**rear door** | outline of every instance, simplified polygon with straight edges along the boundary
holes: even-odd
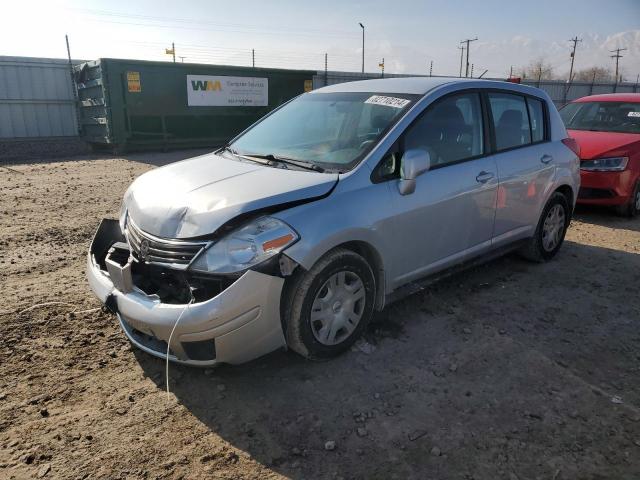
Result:
[[[488,106],[496,153],[494,157],[499,178],[493,245],[498,246],[514,240],[530,236],[536,227],[545,197],[545,188],[553,176],[555,168],[548,135],[548,117],[544,102],[540,99],[511,92],[491,91],[487,93]]]

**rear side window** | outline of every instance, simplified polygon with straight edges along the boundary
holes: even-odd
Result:
[[[545,136],[544,127],[545,129],[544,118],[544,113],[542,101],[528,97],[526,98],[527,103],[531,128],[532,142],[539,142],[544,140]]]
[[[483,127],[480,98],[478,93],[464,93],[446,97],[428,108],[426,112],[407,130],[404,139],[404,150],[415,149],[423,149],[430,154],[432,167],[443,166],[483,154]]]
[[[502,93],[489,93],[488,96],[493,120],[493,124],[495,133],[497,150],[503,150],[529,144],[531,141],[531,132],[530,128],[526,102],[524,96]]]

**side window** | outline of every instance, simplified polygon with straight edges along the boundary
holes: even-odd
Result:
[[[503,93],[488,93],[489,101],[492,114],[495,133],[497,151],[524,145],[531,143],[531,134],[526,103],[524,97],[519,95]]]
[[[424,114],[406,131],[404,139],[404,150],[415,149],[424,149],[430,154],[432,167],[445,165],[483,154],[483,127],[480,98],[478,93],[464,93],[446,97],[428,108]]]
[[[527,103],[531,127],[532,141],[535,142],[539,142],[544,140],[545,136],[544,127],[545,129],[544,113],[542,101],[528,97],[527,98]]]

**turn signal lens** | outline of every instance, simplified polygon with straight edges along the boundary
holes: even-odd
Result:
[[[262,244],[263,250],[265,252],[277,249],[289,244],[295,237],[290,233],[283,236],[268,241]]]

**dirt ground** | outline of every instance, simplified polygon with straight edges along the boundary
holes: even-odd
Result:
[[[117,216],[120,200],[130,181],[153,166],[194,153],[132,155],[125,158],[40,162],[0,167],[0,478],[111,479],[197,478],[390,479],[639,479],[640,473],[640,220],[619,219],[604,210],[580,209],[568,233],[566,243],[554,262],[537,266],[512,255],[451,278],[391,306],[376,319],[360,348],[329,362],[311,363],[289,352],[277,352],[246,365],[205,370],[171,366],[170,396],[164,392],[164,363],[130,347],[112,315],[100,311],[84,277],[85,253],[100,218]],[[21,311],[41,302],[67,302],[58,304]]]

